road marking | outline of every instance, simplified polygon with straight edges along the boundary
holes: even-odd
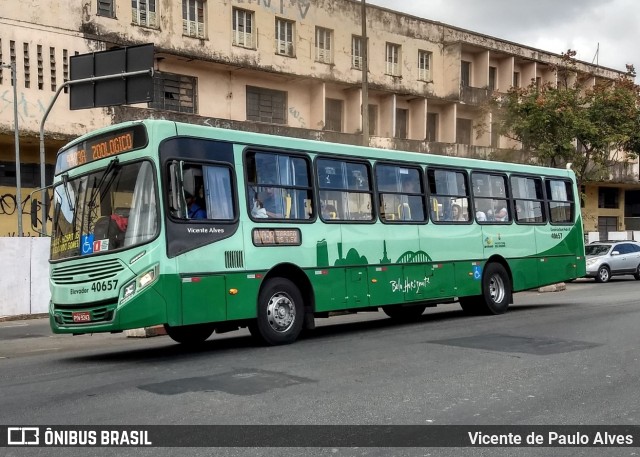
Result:
[[[28,324],[26,323],[18,323],[20,324],[4,325],[0,326],[0,328],[10,328],[21,327],[28,326]]]
[[[59,347],[56,347],[52,348],[48,348],[36,349],[24,352],[27,353],[38,352],[45,351],[56,350],[60,349]]]

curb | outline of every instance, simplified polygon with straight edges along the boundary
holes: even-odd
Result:
[[[556,284],[542,287],[538,289],[538,293],[557,292],[566,290],[566,284],[564,283],[560,283]]]
[[[47,313],[39,313],[37,314],[25,314],[5,316],[0,316],[0,322],[19,320],[27,320],[44,318],[48,318],[49,314]]]
[[[129,338],[146,338],[167,335],[165,328],[161,325],[157,326],[149,327],[127,330],[124,331],[125,336]]]

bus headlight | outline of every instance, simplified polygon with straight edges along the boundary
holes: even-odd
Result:
[[[137,276],[136,278],[124,286],[123,291],[123,296],[120,302],[122,303],[132,297],[136,292],[141,290],[145,288],[151,284],[157,279],[159,271],[158,265],[155,265],[154,267]]]

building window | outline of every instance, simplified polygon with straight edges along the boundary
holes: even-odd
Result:
[[[498,124],[496,123],[491,123],[490,142],[491,147],[498,148],[499,146],[499,137],[500,139]]]
[[[254,17],[254,12],[235,8],[233,8],[232,28],[233,34],[232,40],[233,45],[248,48],[254,48],[254,35],[253,31]]]
[[[316,61],[328,64],[332,64],[332,32],[331,30],[319,27],[316,27],[316,31],[315,54]]]
[[[617,209],[619,206],[619,189],[615,188],[604,187],[600,187],[598,194],[598,208],[609,209]]]
[[[325,130],[340,132],[342,132],[342,124],[343,100],[327,98],[325,103],[326,105]]]
[[[518,72],[514,72],[513,75],[513,87],[520,87],[520,73]]]
[[[472,129],[472,122],[470,119],[466,119],[458,118],[456,124],[456,143],[462,144],[471,145]]]
[[[205,33],[204,22],[205,4],[204,0],[182,0],[183,31],[183,35],[199,38],[205,38]]]
[[[419,51],[418,62],[418,79],[424,81],[432,81],[431,70],[431,65],[432,53],[425,51]]]
[[[23,43],[23,55],[24,77],[24,84],[25,88],[30,88],[30,60],[29,43]]]
[[[55,48],[50,46],[49,51],[50,74],[50,81],[51,91],[55,92],[57,89],[57,74],[56,67]]]
[[[386,43],[386,74],[393,76],[400,76],[400,52],[401,48],[400,45],[390,43]]]
[[[432,142],[438,142],[438,113],[427,113],[427,141]]]
[[[369,129],[369,135],[374,136],[378,135],[377,134],[378,110],[378,106],[376,105],[369,104],[368,107]]]
[[[276,54],[292,57],[294,56],[294,46],[293,41],[294,27],[294,23],[277,17],[275,21]]]
[[[159,109],[193,114],[197,113],[197,84],[197,80],[195,77],[156,71],[153,76],[154,80],[154,101],[149,103],[149,107]]]
[[[111,18],[115,18],[114,0],[98,0],[97,5],[97,15]]]
[[[133,24],[141,26],[154,27],[158,27],[156,11],[156,0],[132,0],[132,20]]]
[[[497,88],[497,68],[495,67],[489,67],[489,74],[488,89],[491,91],[495,91]]]
[[[471,63],[466,61],[462,61],[461,64],[461,86],[465,87],[469,87],[470,85],[471,71]]]
[[[408,110],[404,109],[396,108],[396,119],[395,134],[395,138],[402,139],[407,139],[407,134]]]
[[[257,87],[247,86],[246,91],[246,102],[247,120],[251,121],[278,124],[287,124],[287,93],[283,91],[272,90]]]
[[[363,70],[363,42],[362,37],[358,36],[352,36],[351,50],[352,64],[352,68],[359,70]]]

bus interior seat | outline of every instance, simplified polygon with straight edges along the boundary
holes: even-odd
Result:
[[[286,194],[285,197],[285,219],[289,219],[291,215],[292,203],[292,199],[290,195],[291,194]]]
[[[412,218],[411,214],[411,210],[408,204],[409,203],[401,203],[398,207],[398,216],[399,220],[411,220]]]

